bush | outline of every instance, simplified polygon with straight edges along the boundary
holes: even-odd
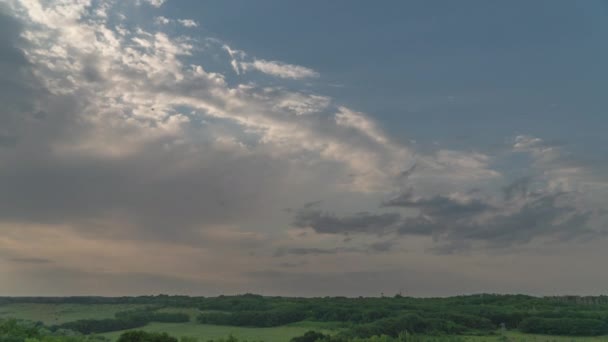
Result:
[[[328,336],[319,332],[313,331],[309,331],[304,334],[304,335],[292,338],[289,342],[314,342],[322,340],[327,338]]]
[[[595,319],[567,318],[553,318],[531,317],[523,320],[520,324],[519,329],[524,332],[529,333],[556,335],[585,336],[596,336],[608,333],[608,325],[603,321]]]
[[[145,319],[141,318],[131,318],[127,319],[104,319],[100,320],[88,319],[69,322],[53,327],[54,330],[63,329],[67,329],[77,331],[83,334],[100,333],[122,330],[131,329],[144,326],[149,322]]]
[[[166,333],[154,333],[142,331],[130,331],[122,334],[116,342],[178,342],[177,338],[171,336]]]
[[[283,325],[300,321],[306,317],[306,314],[300,311],[292,310],[278,310],[274,311],[246,311],[230,313],[203,313],[197,317],[198,323],[207,324],[227,325],[238,326],[263,327],[271,327]]]

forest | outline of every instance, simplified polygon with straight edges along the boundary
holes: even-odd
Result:
[[[51,305],[138,305],[135,309],[117,312],[110,318],[85,318],[51,324],[10,319],[3,319],[0,342],[21,342],[77,340],[82,341],[102,337],[96,334],[118,331],[128,332],[142,328],[153,322],[195,324],[210,326],[269,328],[305,323],[312,328],[304,334],[291,338],[292,342],[333,341],[371,341],[380,338],[389,341],[418,341],[426,338],[441,339],[456,339],[460,336],[498,336],[505,331],[558,336],[608,336],[608,296],[584,297],[577,296],[541,297],[514,295],[483,294],[440,298],[417,298],[398,295],[377,297],[322,297],[317,298],[271,297],[252,294],[212,297],[194,297],[165,295],[132,297],[38,297],[22,298],[0,297],[0,306],[33,303]],[[171,341],[172,336],[142,331],[120,336],[121,341]],[[321,329],[328,326],[336,328],[330,332]]]

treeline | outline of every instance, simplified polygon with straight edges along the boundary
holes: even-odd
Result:
[[[553,335],[588,336],[596,336],[608,334],[608,323],[597,319],[571,318],[553,318],[531,317],[523,320],[519,326],[519,328],[522,332],[531,333]]]
[[[343,297],[309,298],[286,298],[251,295],[209,298],[199,309],[206,310],[218,310],[222,312],[204,313],[198,317],[198,322],[213,324],[260,327],[281,325],[304,320],[322,322],[341,322],[348,327],[349,336],[355,338],[364,338],[382,335],[396,337],[403,331],[417,334],[434,335],[475,334],[479,335],[491,333],[500,328],[507,329],[519,329],[524,332],[559,335],[582,336],[594,336],[608,334],[608,305],[601,304],[604,297],[595,297],[596,301],[575,299],[568,297],[564,301],[556,297],[543,298],[521,295],[484,295],[479,295],[421,299],[401,296],[374,298],[347,298]]]
[[[358,298],[332,297],[318,298],[267,297],[254,294],[249,294],[230,296],[209,297],[159,294],[154,296],[111,297],[91,296],[52,297],[0,297],[0,304],[25,303],[72,304],[135,304],[183,307],[205,307],[211,310],[245,311],[250,310],[265,310],[274,306],[273,301],[294,301],[347,299],[354,300],[374,300],[378,297]],[[608,295],[594,296],[562,296],[536,297],[524,295],[511,295],[480,294],[469,296],[459,296],[440,298],[419,298],[394,296],[404,298],[413,303],[430,302],[448,304],[462,304],[481,305],[490,304],[509,305],[530,304],[540,306],[585,306],[589,307],[608,306]]]
[[[304,320],[306,318],[306,313],[298,310],[271,310],[267,311],[241,311],[233,313],[229,313],[217,312],[200,314],[197,318],[197,322],[204,324],[226,325],[239,326],[262,327],[270,327],[279,326]]]
[[[115,314],[116,319],[129,320],[133,319],[138,320],[145,320],[149,322],[154,322],[177,323],[187,322],[190,320],[190,316],[185,313],[178,313],[157,311],[148,309],[142,310],[135,310],[119,312]]]
[[[76,331],[85,334],[101,333],[122,330],[132,329],[142,327],[151,322],[164,322],[173,323],[188,322],[190,319],[189,315],[182,313],[176,313],[158,312],[150,310],[135,310],[116,313],[114,319],[85,319],[69,322],[51,327],[52,330],[65,329]]]
[[[234,296],[205,297],[165,296],[119,297],[113,298],[93,297],[45,298],[40,299],[24,298],[1,298],[1,300],[42,302],[91,304],[95,303],[136,304],[147,304],[149,309],[119,313],[114,319],[102,320],[86,320],[67,323],[55,327],[74,330],[84,333],[93,333],[138,328],[152,321],[167,322],[184,322],[190,320],[187,314],[162,313],[158,308],[167,307],[194,307],[204,312],[197,317],[198,323],[236,326],[267,327],[278,326],[301,321],[330,322],[338,324],[351,334],[352,338],[364,338],[383,335],[394,337],[403,331],[421,335],[470,334],[487,334],[500,329],[517,329],[526,332],[560,335],[593,336],[607,334],[608,314],[607,296],[587,297],[537,297],[521,295],[506,295],[484,294],[443,298],[416,298],[397,295],[392,297],[360,297],[356,298],[338,297],[309,298],[271,297],[250,294]]]
[[[118,338],[117,342],[178,342],[178,339],[169,335],[166,333],[160,333],[140,331],[130,331],[124,333]]]
[[[368,337],[349,337],[341,334],[335,335],[324,334],[316,331],[307,331],[304,335],[292,338],[289,342],[464,342],[467,340],[458,336],[428,336],[412,334],[407,332],[402,332],[396,336],[382,335],[376,335]],[[525,338],[520,341],[525,342]]]
[[[107,338],[99,336],[85,336],[73,331],[62,329],[52,331],[39,322],[35,322],[13,319],[8,319],[4,320],[0,319],[0,341],[3,342],[110,342]]]

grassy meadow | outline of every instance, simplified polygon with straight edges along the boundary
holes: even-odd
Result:
[[[142,330],[150,332],[166,332],[170,335],[177,337],[192,337],[196,338],[200,341],[206,341],[212,339],[219,339],[231,335],[241,340],[275,342],[286,342],[294,337],[302,335],[311,329],[310,328],[294,326],[285,326],[266,328],[260,328],[240,327],[211,325],[192,323],[159,323],[153,322],[137,330]],[[114,340],[124,331],[117,331],[108,333],[100,334]],[[316,329],[320,332],[325,330]]]
[[[147,298],[135,300],[92,299],[93,302],[75,303],[70,301],[48,302],[0,302],[0,320],[13,318],[42,323],[49,328],[84,320],[115,320],[124,312],[150,312],[183,315],[183,321],[164,322],[151,320],[135,328],[110,330],[92,335],[115,341],[125,332],[131,330],[141,330],[152,333],[166,333],[177,338],[190,338],[202,342],[224,338],[231,335],[242,341],[289,342],[292,338],[303,335],[310,330],[333,336],[362,327],[374,329],[376,321],[390,326],[390,320],[396,317],[391,313],[383,318],[369,318],[370,322],[337,321],[330,318],[324,321],[307,319],[285,323],[274,323],[269,326],[261,325],[257,326],[232,320],[237,318],[248,319],[252,317],[243,314],[255,309],[273,312],[273,304],[282,316],[294,313],[285,309],[296,303],[300,305],[311,305],[307,310],[319,309],[328,303],[335,306],[326,306],[325,317],[338,317],[337,314],[348,315],[351,311],[340,309],[340,305],[353,305],[352,310],[371,310],[370,306],[392,308],[397,313],[405,309],[423,313],[430,307],[440,310],[435,315],[454,310],[459,302],[470,303],[475,297],[448,299],[449,306],[444,305],[442,299],[356,299],[285,299],[277,297],[266,298],[246,296],[199,299],[199,303],[193,304],[185,298]],[[492,329],[478,330],[474,333],[444,333],[435,334],[416,333],[428,342],[448,341],[452,337],[459,342],[563,342],[608,341],[608,335],[588,336],[572,336],[524,333],[517,329],[500,329],[495,325]],[[508,301],[510,306],[500,306],[537,316],[560,317],[560,312],[571,315],[575,312],[581,317],[608,317],[602,316],[605,309],[602,303],[580,304],[578,299],[574,304],[561,302],[557,306],[550,301],[524,298],[496,297],[496,301]],[[225,321],[228,316],[229,324],[209,323],[212,319]],[[474,316],[464,315],[452,318],[471,320]],[[486,304],[478,306],[485,309],[498,307]],[[527,311],[522,311],[527,304],[532,308]],[[479,308],[466,304],[463,308]],[[480,322],[473,320],[471,326]],[[361,305],[358,301],[369,301]],[[378,314],[372,310],[367,314]]]
[[[140,309],[145,307],[145,305],[139,304],[70,304],[28,303],[12,303],[8,304],[0,305],[0,318],[15,318],[42,322],[46,325],[51,325],[84,319],[100,319],[113,318],[117,312]]]
[[[265,328],[227,326],[203,324],[196,323],[194,319],[201,311],[195,308],[167,307],[157,311],[176,313],[185,313],[191,316],[191,322],[183,323],[164,323],[152,322],[141,328],[136,329],[151,332],[165,332],[172,336],[197,338],[201,342],[225,337],[231,335],[241,340],[273,342],[288,342],[291,338],[302,335],[309,330],[314,330],[330,334],[340,330],[340,323],[303,321],[282,326]],[[0,318],[15,318],[42,322],[48,325],[61,323],[83,319],[96,319],[113,318],[117,312],[140,309],[146,306],[139,304],[73,304],[19,303],[13,304],[0,305]],[[508,331],[503,334],[480,336],[461,336],[465,341],[474,342],[495,342],[505,341],[503,335],[513,342],[563,342],[608,341],[608,336],[588,337],[574,337],[527,334],[514,331]],[[126,330],[98,334],[114,341]]]

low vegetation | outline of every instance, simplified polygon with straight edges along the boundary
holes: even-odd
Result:
[[[53,330],[62,329],[67,329],[79,332],[83,334],[101,333],[120,330],[132,329],[144,326],[151,322],[164,322],[175,323],[188,322],[190,319],[189,315],[182,313],[178,313],[156,312],[150,309],[144,310],[136,310],[116,313],[114,319],[87,319],[70,322],[65,323],[51,327]]]
[[[0,298],[3,317],[10,317],[11,308],[28,303],[38,305],[70,305],[69,317],[78,317],[72,309],[113,305],[132,309],[115,312],[111,318],[104,314],[97,318],[88,313],[83,315],[84,319],[75,319],[68,322],[61,320],[57,324],[6,319],[1,321],[0,342],[73,341],[111,340],[145,342],[194,342],[197,337],[207,336],[204,341],[218,340],[220,334],[227,341],[282,341],[303,342],[324,341],[328,342],[375,341],[481,341],[485,338],[497,341],[514,333],[580,337],[608,335],[608,297],[535,297],[519,295],[478,295],[443,298],[415,298],[402,296],[366,298],[327,297],[323,298],[299,298],[269,297],[247,294],[238,296],[200,297],[170,296],[152,296],[113,298],[91,297],[49,298]],[[272,331],[286,331],[283,335],[270,335]],[[213,336],[199,332],[213,329]],[[235,331],[240,331],[238,336],[228,336]]]

